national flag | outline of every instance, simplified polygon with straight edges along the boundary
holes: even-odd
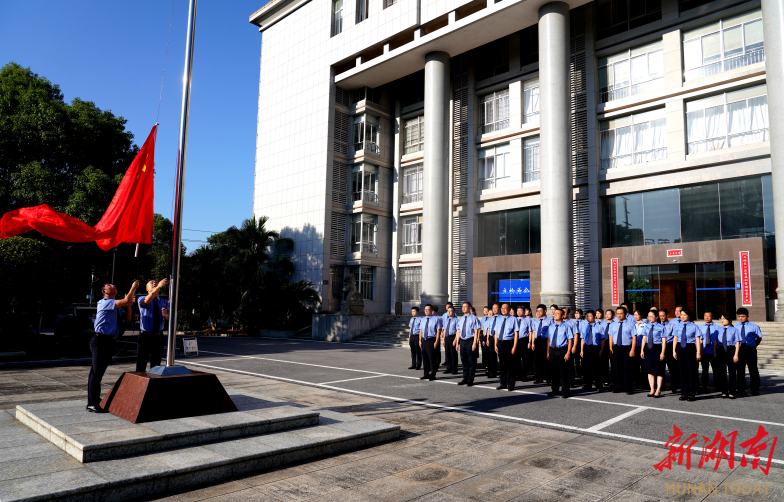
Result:
[[[9,238],[33,230],[54,239],[71,242],[86,242],[95,241],[101,249],[108,250],[122,242],[150,244],[152,239],[154,187],[154,156],[157,127],[157,123],[152,129],[147,139],[125,174],[108,208],[96,226],[92,227],[71,216],[55,211],[48,205],[17,209],[4,214],[0,222],[0,238]]]

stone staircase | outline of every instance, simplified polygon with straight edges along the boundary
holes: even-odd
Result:
[[[409,329],[408,324],[411,316],[399,316],[394,320],[378,327],[359,337],[351,341],[350,343],[378,344],[391,346],[408,347],[408,337]]]
[[[784,323],[764,322],[758,322],[763,335],[763,340],[760,346],[757,350],[758,354],[758,365],[760,369],[771,370],[784,371]]]

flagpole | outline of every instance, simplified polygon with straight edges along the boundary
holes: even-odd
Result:
[[[186,44],[185,63],[179,137],[177,184],[177,194],[174,218],[174,239],[172,251],[172,266],[170,290],[170,309],[168,331],[168,342],[166,368],[174,368],[177,322],[180,262],[182,241],[181,241],[184,194],[183,192],[186,161],[188,126],[193,60],[197,0],[189,0],[189,8]]]

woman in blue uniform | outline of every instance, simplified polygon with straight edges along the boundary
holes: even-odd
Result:
[[[673,343],[675,351],[674,356],[678,363],[680,368],[681,378],[681,395],[678,400],[687,400],[691,402],[696,401],[696,391],[698,383],[698,362],[701,358],[701,340],[699,332],[696,325],[692,322],[690,311],[683,309],[681,312],[681,323],[677,326],[673,328]]]
[[[737,387],[737,380],[742,339],[736,328],[732,325],[733,315],[730,313],[723,313],[720,319],[722,327],[716,332],[717,337],[712,340],[714,351],[716,365],[714,371],[715,383],[720,392],[722,398],[735,399],[735,395]],[[745,377],[741,373],[740,378]]]
[[[661,397],[661,393],[664,380],[665,368],[666,332],[666,327],[658,321],[657,313],[651,310],[648,314],[648,324],[646,324],[642,339],[641,355],[644,361],[645,371],[648,375],[648,379],[650,387],[649,397],[657,398]]]

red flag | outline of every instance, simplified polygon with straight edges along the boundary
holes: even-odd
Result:
[[[63,213],[57,212],[47,205],[19,209],[6,213],[0,220],[0,238],[8,238],[33,230],[54,239],[72,242],[84,242],[95,241],[101,249],[108,250],[122,242],[150,244],[152,236],[154,187],[154,157],[157,123],[152,129],[147,139],[125,174],[108,208],[96,226],[91,227],[77,219]]]

